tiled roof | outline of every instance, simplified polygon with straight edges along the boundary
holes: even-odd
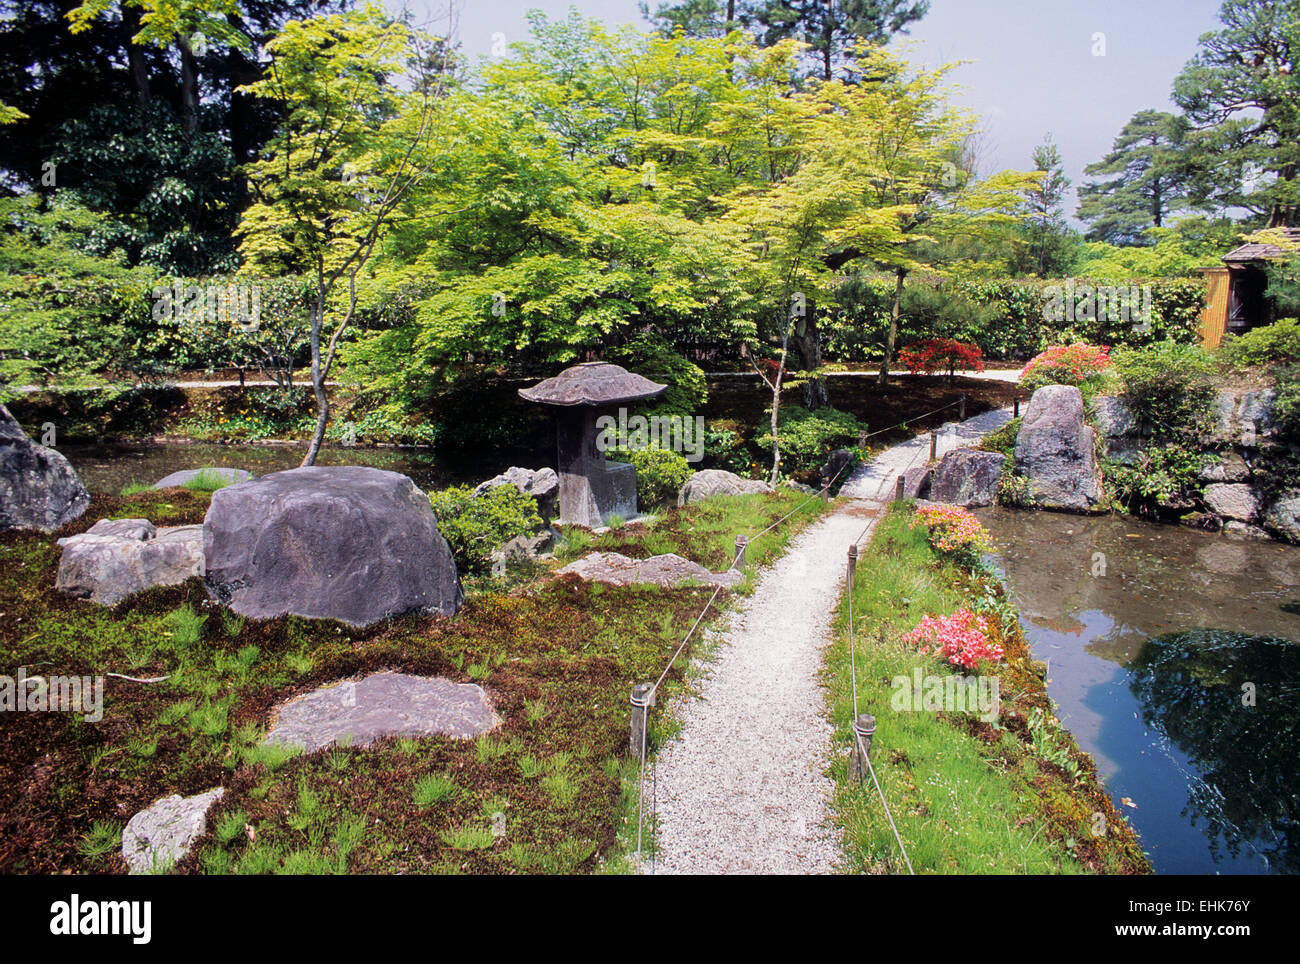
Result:
[[[1235,249],[1224,256],[1222,260],[1229,263],[1243,263],[1270,259],[1278,257],[1283,254],[1283,250],[1279,245],[1255,242],[1250,242]],[[1286,238],[1300,245],[1300,228],[1284,228],[1283,232]]]

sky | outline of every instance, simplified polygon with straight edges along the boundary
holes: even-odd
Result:
[[[1032,169],[1032,151],[1049,132],[1058,146],[1072,187],[1065,209],[1072,216],[1076,205],[1075,189],[1087,179],[1082,169],[1108,152],[1117,133],[1133,114],[1145,108],[1173,110],[1170,94],[1173,79],[1195,52],[1198,36],[1216,28],[1220,0],[931,0],[930,12],[902,38],[904,55],[916,63],[931,66],[950,61],[969,61],[950,76],[959,89],[953,101],[974,111],[982,120],[981,171]],[[540,9],[553,18],[564,18],[570,6],[611,26],[629,24],[648,30],[635,0],[459,0],[455,35],[471,60],[492,55],[493,48],[528,38],[527,10]],[[386,0],[389,8],[409,7],[418,20],[430,19],[434,28],[446,31],[446,0]]]

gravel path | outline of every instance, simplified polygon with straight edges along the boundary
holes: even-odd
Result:
[[[753,594],[739,602],[724,631],[711,637],[717,648],[705,670],[698,699],[683,701],[676,709],[682,724],[679,734],[661,750],[647,775],[646,804],[657,811],[659,853],[652,870],[657,873],[734,873],[799,874],[834,872],[840,851],[837,834],[829,819],[831,726],[825,717],[825,695],[818,678],[845,575],[847,548],[873,526],[881,497],[892,492],[895,477],[903,468],[926,461],[929,434],[886,451],[852,475],[841,493],[852,500],[796,536],[783,556],[764,572]],[[999,409],[956,424],[943,437],[940,453],[970,442],[1008,421],[1011,411]]]

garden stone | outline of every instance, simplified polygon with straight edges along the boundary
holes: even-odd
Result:
[[[1254,489],[1250,485],[1231,483],[1215,483],[1205,487],[1204,500],[1210,510],[1227,519],[1249,522],[1255,518],[1259,509],[1259,499]]]
[[[1138,434],[1138,423],[1126,399],[1116,396],[1099,396],[1094,399],[1092,405],[1093,424],[1102,439],[1114,439]]]
[[[1251,473],[1249,467],[1241,456],[1233,451],[1222,456],[1218,462],[1204,468],[1199,474],[1199,480],[1209,482],[1226,482],[1230,483],[1243,482],[1249,480]]]
[[[1237,419],[1240,435],[1240,444],[1246,447],[1257,447],[1261,438],[1272,434],[1274,426],[1274,405],[1278,394],[1272,389],[1243,393],[1237,412]]]
[[[1083,401],[1079,389],[1073,386],[1049,385],[1036,390],[1031,398],[1018,434],[1015,450],[1015,469],[1029,479],[1030,494],[1040,508],[1077,512],[1098,512],[1103,499],[1101,468],[1095,454],[1096,432],[1085,423]]]
[[[406,476],[363,466],[301,467],[216,490],[203,525],[208,594],[241,615],[262,619],[285,615],[336,619],[354,626],[368,626],[388,616],[414,610],[454,615],[464,599],[454,560],[426,495]]]
[[[1236,521],[1230,521],[1224,524],[1223,533],[1258,539],[1272,540],[1268,531],[1258,526]]]
[[[1263,523],[1266,528],[1293,542],[1300,543],[1300,490],[1289,490],[1272,503],[1263,517]]]
[[[1006,457],[998,453],[961,448],[948,453],[934,468],[930,483],[929,500],[936,502],[969,506],[987,506],[995,503],[998,484]]]
[[[281,706],[264,743],[301,747],[308,753],[339,743],[362,747],[387,736],[445,736],[469,740],[496,727],[500,721],[481,686],[469,683],[457,683],[441,677],[424,677],[394,672],[379,672],[365,677],[325,686],[293,699]]]
[[[131,818],[122,832],[122,854],[131,874],[144,874],[168,868],[187,854],[192,844],[206,833],[206,813],[224,794],[224,788],[219,787],[196,796],[185,798],[175,795],[161,799]]]
[[[0,405],[0,531],[11,529],[34,529],[51,532],[84,514],[90,503],[90,496],[74,470],[63,455],[30,439],[4,405]]]
[[[555,541],[555,529],[549,529],[535,534],[516,537],[508,541],[493,552],[491,557],[494,571],[500,566],[533,561],[551,550]]]
[[[107,526],[103,519],[84,534],[58,539],[63,551],[56,579],[56,588],[68,594],[110,606],[134,594],[156,586],[177,585],[193,577],[204,576],[203,526],[197,525],[155,528],[146,519],[115,520]]]
[[[929,493],[933,472],[932,467],[928,466],[918,466],[906,469],[903,474],[904,482],[903,498],[926,498]]]
[[[644,559],[634,559],[615,552],[593,552],[558,570],[559,575],[573,574],[586,581],[621,586],[648,584],[668,588],[674,588],[691,582],[717,586],[733,586],[741,580],[742,574],[736,570],[714,573],[702,566],[675,554],[663,554]]]
[[[136,518],[114,520],[106,519],[99,520],[86,531],[85,535],[104,536],[143,541],[154,538],[158,532],[155,527],[148,519]],[[61,545],[68,540],[59,540]]]
[[[853,450],[846,448],[837,448],[830,453],[825,464],[821,467],[819,476],[821,488],[829,486],[836,492],[848,478],[848,467],[856,461],[856,455]]]
[[[1237,405],[1237,396],[1228,391],[1220,390],[1215,393],[1214,409],[1215,413],[1215,439],[1224,442],[1232,442],[1235,436],[1234,417]]]
[[[156,490],[172,487],[182,487],[198,478],[201,474],[207,477],[215,477],[228,485],[251,480],[253,476],[251,472],[245,470],[223,467],[209,467],[205,468],[178,471],[170,474],[161,479],[151,487]]]
[[[746,479],[729,471],[718,469],[706,469],[694,473],[684,484],[678,494],[678,505],[682,506],[700,501],[718,495],[735,495],[774,492],[773,486],[760,480]]]
[[[513,485],[520,491],[533,497],[537,504],[537,509],[545,527],[550,527],[558,511],[559,487],[559,477],[553,469],[546,467],[536,470],[517,467],[510,467],[506,472],[478,485],[475,490],[475,496],[480,496],[494,488],[504,485]]]

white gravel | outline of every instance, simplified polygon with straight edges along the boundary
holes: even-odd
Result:
[[[891,496],[895,476],[911,463],[923,464],[928,455],[928,434],[890,449],[853,473],[842,494],[853,499],[794,538],[786,553],[764,572],[753,594],[739,602],[724,630],[710,639],[716,645],[695,699],[683,701],[674,709],[682,724],[679,734],[661,750],[646,776],[646,810],[657,810],[659,853],[652,867],[655,873],[740,874],[801,874],[834,872],[840,853],[838,835],[829,818],[831,726],[825,717],[825,692],[819,680],[823,651],[831,641],[831,621],[844,583],[847,547],[864,536],[880,499]],[[942,450],[971,442],[1009,420],[1010,411],[989,412],[954,427]]]

